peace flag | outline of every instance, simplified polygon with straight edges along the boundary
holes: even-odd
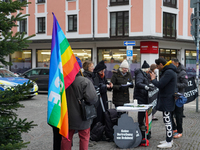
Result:
[[[50,64],[49,77],[48,98],[47,122],[51,125],[56,127],[60,129],[60,134],[67,138],[68,138],[68,116],[67,101],[66,96],[65,89],[69,87],[72,82],[74,81],[75,77],[79,71],[80,68],[78,63],[74,55],[70,45],[63,32],[54,14],[53,15],[53,27],[52,36],[51,51]]]

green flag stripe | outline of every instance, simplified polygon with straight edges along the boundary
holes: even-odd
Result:
[[[61,56],[65,51],[69,46],[70,46],[67,39],[65,38],[60,44]]]

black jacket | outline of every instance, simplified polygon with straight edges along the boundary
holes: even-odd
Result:
[[[135,82],[134,95],[134,99],[137,99],[138,100],[138,104],[148,104],[148,92],[149,91],[145,90],[145,86],[148,86],[150,83],[150,78],[149,73],[148,75],[145,71],[144,73],[141,69],[139,69],[135,71]]]
[[[130,72],[126,72],[128,73],[124,76],[122,75],[120,70],[119,69],[115,72],[113,72],[113,77],[112,75],[111,81],[113,84],[113,96],[112,94],[113,102],[114,104],[123,106],[125,104],[123,103],[128,103],[130,102],[129,97],[129,88],[127,87],[123,89],[120,89],[121,85],[123,84],[127,84],[127,82],[132,82],[132,78]]]
[[[165,111],[170,112],[174,110],[175,106],[175,100],[174,96],[176,89],[177,78],[176,71],[176,67],[169,61],[164,67],[161,72],[161,77],[159,81],[153,80],[152,81],[152,82],[155,86],[159,88],[158,100],[156,109],[160,111]]]
[[[185,68],[180,62],[178,67],[177,68],[177,72],[176,70],[177,74],[177,84],[178,92],[182,93],[183,94],[185,90],[186,86],[187,88],[188,82],[188,78],[187,74],[185,70]]]
[[[87,71],[85,70],[83,73],[84,77],[88,78],[94,85],[93,77],[92,79],[93,75],[93,72]]]

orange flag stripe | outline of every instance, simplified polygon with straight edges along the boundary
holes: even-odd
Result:
[[[73,54],[73,52],[70,46],[68,46],[64,53],[61,55],[62,62],[62,66],[63,66],[69,61],[70,61],[71,58]]]
[[[77,61],[74,55],[75,54],[72,54],[70,59],[63,65],[63,73],[64,79],[73,69],[74,65]]]

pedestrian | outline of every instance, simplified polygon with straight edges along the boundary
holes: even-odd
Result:
[[[83,73],[84,77],[88,78],[93,84],[93,78],[92,78],[94,67],[94,65],[92,61],[86,61],[83,63],[83,67],[84,71]]]
[[[138,104],[148,104],[148,91],[154,90],[153,89],[153,87],[149,86],[151,82],[150,74],[148,74],[150,68],[149,64],[145,61],[144,61],[142,66],[141,68],[136,70],[135,73],[135,82],[134,95],[133,99],[136,99],[138,102]],[[139,126],[141,130],[142,131],[145,131],[145,123],[144,125],[145,112],[138,112],[138,120]],[[144,132],[142,132],[143,137],[144,139]],[[150,138],[151,134],[150,136],[151,133],[150,133],[148,138]]]
[[[172,63],[177,67],[176,74],[177,72],[177,89],[179,93],[184,94],[185,89],[187,86],[188,82],[188,78],[187,74],[185,70],[185,67],[181,64],[177,58],[173,58],[175,59],[172,59]],[[174,135],[173,136],[174,138],[178,138],[182,137],[183,129],[182,122],[183,124],[183,118],[182,120],[183,112],[183,106],[181,107],[177,107],[179,106],[175,105],[175,109],[173,113],[173,114],[175,118],[176,122],[175,123],[173,118],[172,120],[173,130]]]
[[[62,136],[61,146],[61,150],[71,150],[73,136],[76,130],[77,132],[78,130],[79,139],[80,137],[79,148],[81,150],[88,150],[88,146],[90,137],[90,126],[92,122],[92,120],[83,121],[79,104],[77,98],[78,96],[80,100],[81,99],[83,98],[83,99],[90,104],[94,104],[96,103],[98,98],[96,92],[96,91],[91,81],[81,75],[81,69],[80,72],[76,75],[75,79],[71,85],[66,89],[67,103],[68,109],[69,129],[69,134],[68,138]],[[82,64],[79,58],[77,56],[76,58],[81,68]]]
[[[158,68],[160,72],[161,70],[161,76],[159,81],[156,80],[156,76],[154,73],[150,73],[152,82],[159,90],[157,105],[157,110],[162,111],[163,113],[163,119],[166,129],[166,140],[160,142],[160,144],[156,147],[161,148],[171,148],[173,144],[173,139],[172,141],[173,136],[172,123],[172,118],[171,113],[174,111],[175,107],[175,101],[174,96],[176,89],[177,78],[176,73],[176,67],[173,65],[171,60],[167,62],[166,61],[164,58],[159,58],[155,60],[156,66],[157,64],[157,70]]]
[[[112,90],[113,84],[108,82],[105,76],[105,72],[106,66],[103,60],[101,61],[96,65],[94,70],[93,73],[93,77],[94,85],[98,87],[99,89],[100,94],[103,102],[103,105],[106,111],[108,108],[108,103],[107,90]],[[104,124],[104,115],[103,111],[102,106],[100,103],[97,107],[97,116],[93,121],[91,128],[93,128],[93,126],[98,122],[102,122],[100,123]]]
[[[151,64],[150,67],[150,71],[157,75],[157,70],[157,68],[156,64]],[[159,118],[155,117],[156,110],[155,112],[152,116],[152,121],[157,121],[158,119]],[[156,80],[157,78],[157,77],[156,75]]]
[[[125,105],[123,104],[125,103],[130,103],[129,94],[129,87],[133,88],[133,83],[132,79],[131,74],[129,71],[129,65],[127,61],[128,60],[123,60],[123,61],[118,69],[119,70],[113,71],[113,75],[111,79],[111,81],[113,85],[113,93],[112,97],[113,103],[115,106],[116,107]],[[127,86],[125,86],[126,84]],[[128,82],[128,85],[127,84]]]

